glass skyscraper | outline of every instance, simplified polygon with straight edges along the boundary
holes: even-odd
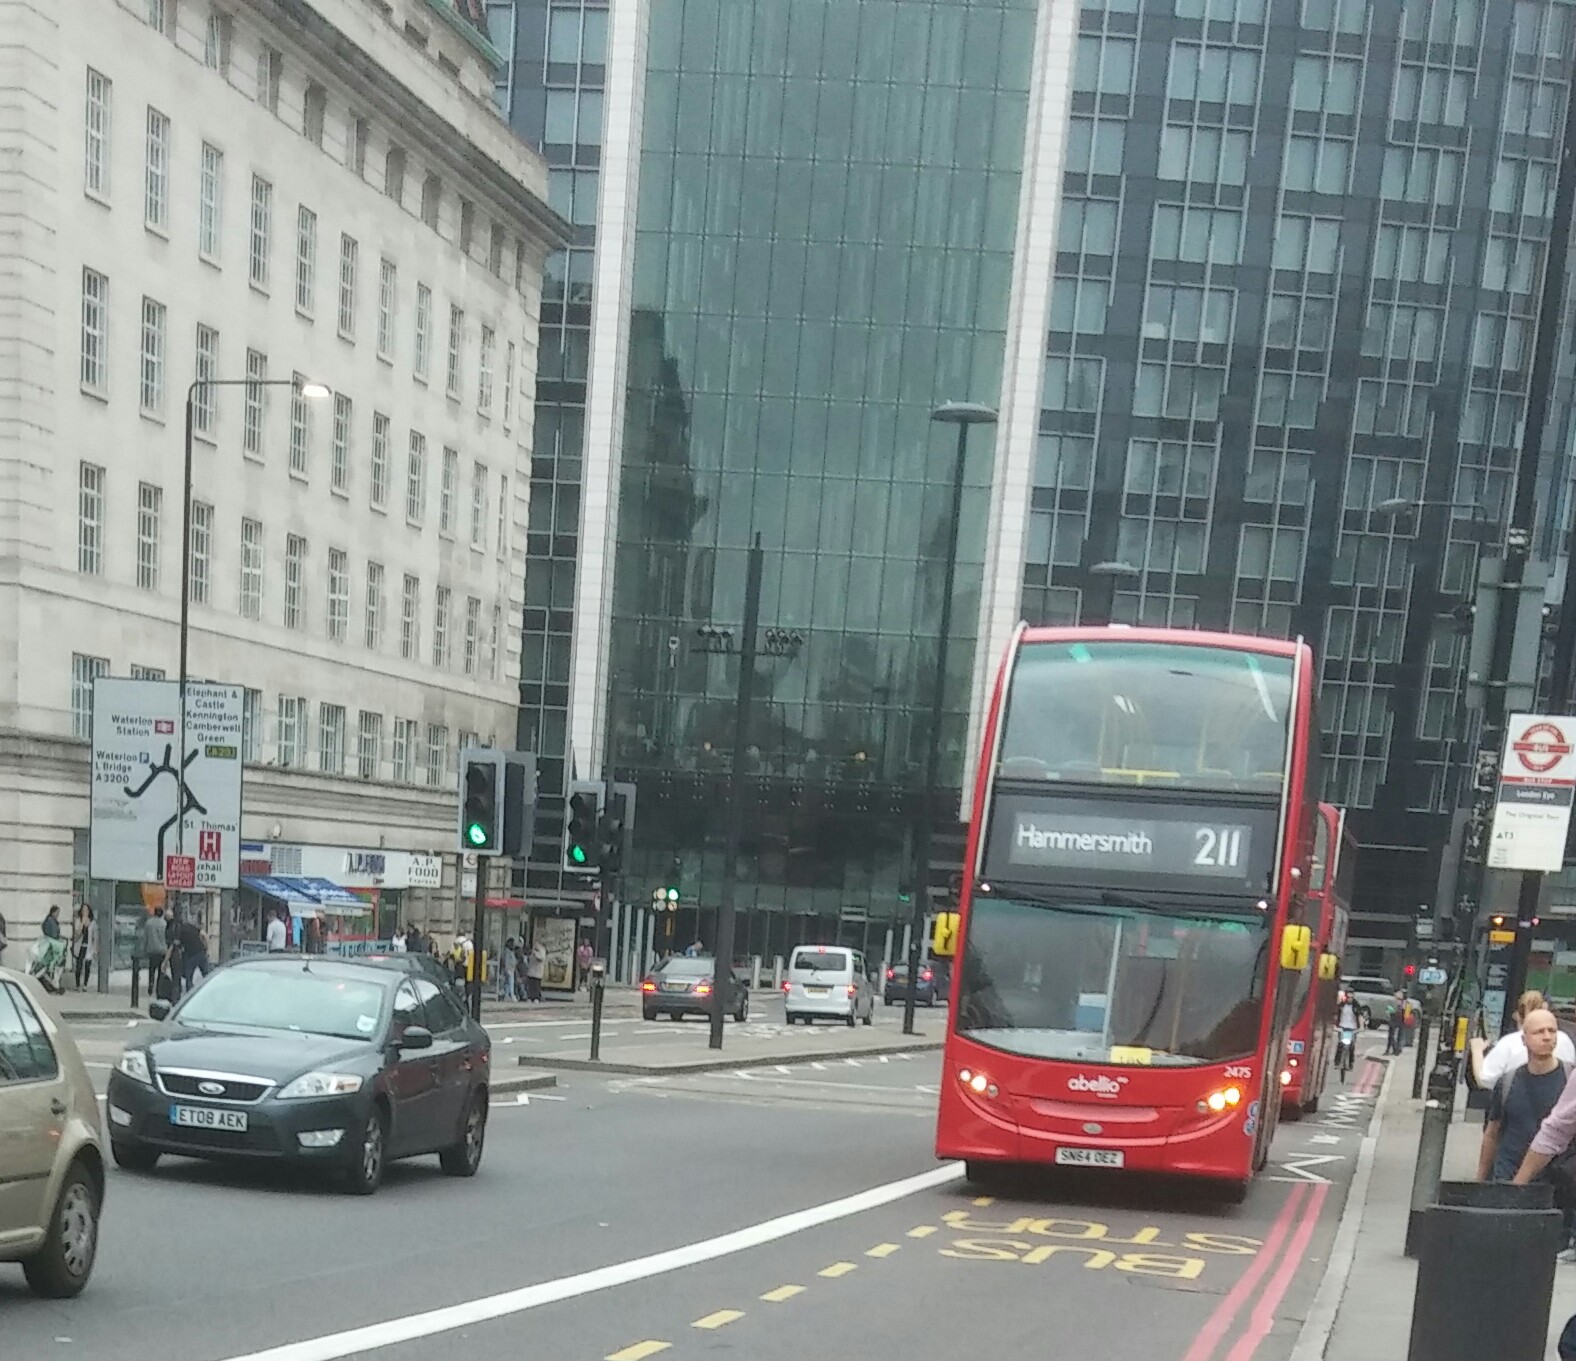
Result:
[[[1355,933],[1373,958],[1441,891],[1437,873],[1477,731],[1464,699],[1466,637],[1449,617],[1502,537],[1520,444],[1575,37],[1570,0],[1092,0],[1081,8],[1022,0],[621,0],[606,8],[519,0],[492,8],[514,48],[505,86],[515,127],[545,150],[577,240],[553,270],[544,322],[527,580],[522,744],[540,751],[549,780],[601,772],[610,691],[615,768],[641,789],[628,897],[673,883],[686,910],[716,905],[727,800],[744,800],[740,953],[775,953],[809,931],[861,941],[905,908],[948,529],[951,434],[928,421],[942,400],[984,401],[1001,412],[970,444],[942,746],[949,797],[933,813],[953,833],[987,684],[1013,622],[1137,621],[1308,637],[1319,656],[1330,800],[1347,805],[1362,843]],[[757,534],[765,552],[764,637],[741,791],[729,790],[737,658],[748,547]],[[1542,559],[1563,551],[1570,413],[1562,380],[1544,433]],[[556,870],[559,809],[545,798],[528,898],[573,902],[575,884]],[[944,887],[957,836],[940,841],[931,885]]]

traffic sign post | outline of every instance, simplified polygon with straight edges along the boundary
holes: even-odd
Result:
[[[1510,717],[1501,763],[1487,863],[1492,869],[1556,872],[1561,868],[1576,787],[1576,718],[1517,714]]]
[[[164,884],[167,889],[180,890],[196,889],[197,875],[197,860],[195,856],[171,854],[166,856],[164,871]]]

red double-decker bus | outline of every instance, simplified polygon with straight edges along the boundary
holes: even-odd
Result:
[[[1317,1109],[1328,1078],[1338,1012],[1340,961],[1344,957],[1349,923],[1352,881],[1355,873],[1356,843],[1346,823],[1344,810],[1320,804],[1309,892],[1309,925],[1313,928],[1317,966],[1301,973],[1294,995],[1284,1063],[1281,1074],[1283,1112],[1311,1113]]]
[[[1278,1078],[1297,971],[1307,968],[1311,933],[1303,923],[1317,812],[1317,739],[1312,652],[1302,642],[1152,628],[1019,628],[1001,669],[986,726],[967,851],[936,1141],[938,1157],[965,1160],[970,1179],[985,1180],[998,1164],[1030,1163],[1168,1172],[1216,1180],[1235,1199],[1266,1160],[1279,1108]]]

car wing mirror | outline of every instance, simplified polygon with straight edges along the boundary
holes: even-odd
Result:
[[[433,1044],[433,1034],[427,1027],[415,1025],[409,1025],[398,1036],[398,1047],[403,1050],[422,1050],[431,1048]]]
[[[150,1018],[155,1021],[162,1021],[168,1017],[172,1009],[170,1002],[164,999],[156,999],[149,1004],[148,1011]]]

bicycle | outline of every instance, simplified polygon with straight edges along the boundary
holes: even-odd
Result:
[[[1344,1085],[1355,1062],[1355,1047],[1356,1031],[1342,1028],[1339,1032],[1335,1060],[1342,1084]]]

